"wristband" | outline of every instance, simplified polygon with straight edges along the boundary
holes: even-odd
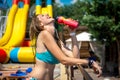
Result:
[[[71,36],[77,35],[76,34],[75,32],[71,32],[70,35]]]
[[[91,69],[94,61],[93,59],[92,59],[88,59],[88,65]]]

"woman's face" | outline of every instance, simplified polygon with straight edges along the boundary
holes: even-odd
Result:
[[[40,20],[43,25],[47,25],[53,23],[54,23],[54,18],[51,17],[47,14],[43,15],[41,14],[37,16],[39,20]]]
[[[41,14],[36,17],[41,21],[41,25],[45,26],[44,27],[44,29],[45,29],[52,33],[53,35],[55,30],[54,24],[54,20],[55,22],[54,18],[50,17],[48,14],[42,15]]]

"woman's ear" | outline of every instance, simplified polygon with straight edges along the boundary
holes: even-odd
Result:
[[[44,26],[44,24],[42,23],[39,24],[42,26]]]
[[[41,29],[44,29],[44,24],[42,23],[40,23]]]

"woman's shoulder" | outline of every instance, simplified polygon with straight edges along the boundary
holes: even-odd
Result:
[[[51,34],[46,30],[41,31],[41,34],[39,35],[44,36],[48,36],[46,35]]]
[[[47,30],[45,30],[41,31],[41,32],[38,36],[38,38],[42,39],[40,40],[49,39],[51,35]]]
[[[46,30],[45,30],[41,32],[40,35],[42,38],[46,38],[51,36],[53,35],[49,34],[51,33]]]

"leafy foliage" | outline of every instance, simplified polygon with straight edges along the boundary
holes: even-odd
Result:
[[[94,39],[95,38],[99,41],[103,43],[106,42],[110,42],[114,40],[115,40],[114,35],[112,31],[111,26],[115,25],[114,24],[112,19],[110,19],[106,16],[102,16],[96,17],[97,16],[87,15],[89,16],[84,16],[83,19],[83,25],[89,26],[88,27],[91,34],[92,32],[92,34],[91,38]]]
[[[60,6],[60,4],[56,4],[55,2],[53,9],[54,17],[59,16],[63,16],[67,18],[71,18],[76,20],[81,21],[82,18],[85,12],[85,9],[83,9],[87,7],[82,7],[86,5],[85,3],[78,0],[76,3],[69,5]]]
[[[103,43],[103,42],[110,43],[113,41],[118,40],[120,37],[118,34],[120,34],[120,7],[119,3],[120,5],[120,0],[94,0],[90,1],[86,0],[88,5],[87,6],[86,11],[87,11],[83,18],[82,25],[84,25],[88,26],[90,31],[93,35],[92,37],[96,38],[99,41]]]
[[[83,6],[87,5],[85,3],[78,0],[76,3],[68,5],[60,6],[60,4],[58,4],[54,3],[53,7],[53,11],[54,15],[53,15],[55,19],[57,16],[62,16],[66,18],[71,18],[75,20],[76,20],[80,21],[78,22],[81,23],[81,20],[85,13],[85,9],[83,8],[87,8]],[[62,25],[58,25],[56,24],[58,27]],[[61,28],[60,30],[62,30]]]

